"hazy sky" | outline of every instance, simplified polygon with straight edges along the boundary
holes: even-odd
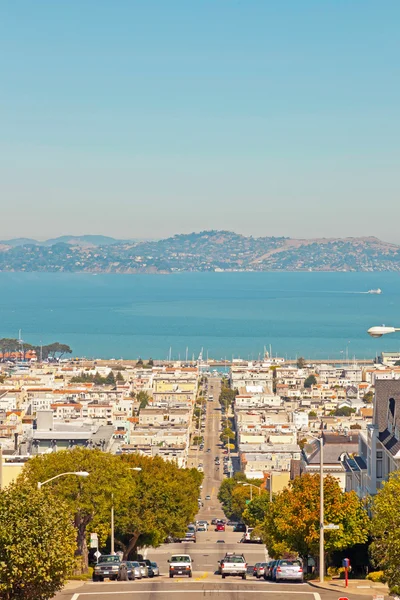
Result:
[[[0,239],[17,236],[44,238],[67,233],[98,233],[122,237],[156,237],[205,229],[229,229],[252,235],[287,235],[296,237],[374,235],[400,244],[400,68],[400,0],[3,0],[0,11]]]

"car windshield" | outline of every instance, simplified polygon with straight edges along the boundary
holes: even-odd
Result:
[[[177,555],[178,556],[174,556],[171,558],[171,562],[190,562],[190,557],[186,555],[185,556]]]
[[[242,557],[237,556],[234,556],[226,558],[227,562],[236,563],[241,563],[245,562],[244,558]]]
[[[139,562],[133,561],[135,562],[131,562],[131,566],[135,568],[141,567],[140,566]]]
[[[117,556],[105,556],[101,557],[101,562],[106,563],[118,563],[120,562],[120,558]]]
[[[151,566],[156,568],[157,567],[157,563],[155,562],[151,562]]]

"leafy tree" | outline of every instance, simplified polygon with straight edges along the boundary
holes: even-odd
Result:
[[[335,416],[348,417],[355,413],[356,409],[347,406],[343,406],[331,412],[332,415]]]
[[[374,396],[374,392],[371,390],[364,394],[363,399],[365,403],[369,404],[373,402]]]
[[[152,358],[150,357],[148,360],[147,364],[149,367],[153,367],[154,366],[154,362]]]
[[[149,394],[148,393],[144,391],[140,391],[137,395],[137,400],[139,403],[139,410],[145,408],[149,404],[150,398]]]
[[[362,428],[360,424],[359,423],[355,423],[355,424],[350,425],[350,429],[353,430],[361,430]]]
[[[76,447],[70,450],[62,450],[49,454],[44,454],[33,458],[26,463],[18,481],[36,485],[38,481],[44,481],[60,473],[80,471],[87,471],[91,474],[85,478],[70,476],[62,477],[52,482],[46,490],[46,494],[52,492],[61,502],[65,502],[73,519],[76,530],[76,556],[81,558],[83,571],[87,570],[88,561],[86,537],[94,523],[109,523],[111,505],[114,504],[116,515],[120,509],[122,505],[135,491],[135,480],[124,462],[117,456],[97,450]]]
[[[265,516],[270,506],[269,495],[264,491],[260,494],[258,494],[258,490],[256,490],[257,494],[255,496],[253,488],[253,497],[252,501],[248,504],[242,514],[242,518],[245,523],[250,527],[260,527],[265,519]]]
[[[308,389],[317,384],[317,380],[315,376],[316,375],[311,374],[305,379],[304,384],[304,388]]]
[[[400,586],[400,572],[399,568],[400,560],[400,473],[398,471],[391,474],[388,481],[384,483],[382,488],[378,492],[374,498],[372,506],[372,526],[371,531],[373,539],[370,550],[375,563],[384,570],[390,589]]]
[[[319,475],[305,474],[289,483],[289,487],[284,489],[281,493],[275,495],[262,526],[264,539],[271,555],[277,555],[284,548],[298,553],[304,560],[310,555],[317,558],[319,550],[319,537],[320,533],[319,518],[319,490],[320,480]],[[355,492],[343,493],[336,479],[327,475],[324,479],[324,498],[325,520],[340,525],[340,529],[326,532],[325,541],[325,549],[328,554],[336,550],[344,549],[367,540],[369,529],[369,518]]]
[[[395,366],[400,366],[400,360],[399,360],[395,362],[394,365]]]
[[[139,367],[143,366],[143,361],[140,357],[136,363],[136,366]]]
[[[309,412],[308,415],[311,418],[316,418],[317,416],[317,415],[316,411],[313,410]]]
[[[298,369],[302,369],[305,368],[306,364],[306,360],[302,357],[299,357],[297,360],[297,367]]]
[[[229,427],[225,427],[221,433],[220,436],[220,441],[224,443],[231,440],[235,440],[235,434]]]
[[[66,577],[74,565],[74,554],[76,534],[67,505],[55,497],[44,488],[40,491],[34,486],[22,485],[18,483],[9,486],[0,492],[0,596],[5,600],[48,600],[62,587]]]
[[[241,481],[246,482],[246,478],[244,474],[240,472],[236,472],[232,478],[228,478],[223,480],[220,486],[218,494],[218,499],[222,504],[225,515],[230,518],[234,515],[232,507],[232,494],[234,489],[238,486],[238,482]]]
[[[301,450],[303,450],[305,446],[307,443],[307,438],[301,438],[298,442],[298,444]]]
[[[142,546],[146,545],[159,546],[169,534],[174,537],[182,536],[186,530],[187,526],[194,518],[198,510],[199,487],[204,476],[195,469],[180,469],[174,463],[165,461],[159,457],[145,457],[137,455],[127,455],[122,457],[123,462],[132,467],[141,467],[141,472],[135,474],[137,488],[134,495],[129,498],[116,514],[116,541],[123,550],[125,559],[134,553],[138,544]]]

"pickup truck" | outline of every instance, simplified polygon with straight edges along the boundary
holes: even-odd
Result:
[[[176,575],[181,576],[185,575],[192,579],[192,564],[193,562],[190,555],[174,555],[168,560],[169,566],[169,577],[172,578]]]
[[[219,569],[218,569],[221,574],[223,580],[227,576],[240,576],[244,579],[246,579],[247,571],[247,564],[245,558],[243,554],[227,554],[219,563]]]

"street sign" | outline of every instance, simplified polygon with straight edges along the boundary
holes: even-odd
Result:
[[[98,537],[97,533],[91,533],[90,536],[90,548],[98,548]]]
[[[97,559],[100,558],[101,554],[98,550],[94,553],[94,555]]]
[[[337,530],[341,527],[339,525],[335,525],[335,524],[330,523],[326,525],[324,525],[324,530]]]
[[[248,498],[245,502],[247,503],[245,504],[249,504],[251,502]]]
[[[346,597],[341,597],[337,600],[350,600]]]

